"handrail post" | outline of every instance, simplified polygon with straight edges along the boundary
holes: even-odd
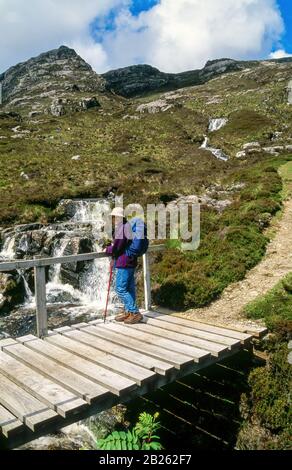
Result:
[[[151,309],[151,284],[150,271],[149,254],[147,253],[143,255],[143,271],[144,289],[145,309],[147,311]]]
[[[46,301],[46,278],[45,267],[39,266],[34,266],[35,287],[36,313],[37,336],[41,338],[48,334],[47,314]]]

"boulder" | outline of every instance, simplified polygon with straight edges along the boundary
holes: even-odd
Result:
[[[79,289],[80,274],[88,269],[88,264],[82,261],[80,262],[75,262],[61,265],[61,269],[60,274],[62,282],[71,284],[75,288]],[[68,243],[63,253],[63,256],[86,253],[94,252],[92,242],[89,238],[85,238],[73,237]]]
[[[96,97],[91,97],[93,98],[86,98],[80,101],[79,106],[80,104],[80,107],[86,110],[93,108],[99,107],[101,106],[99,102]]]
[[[239,151],[238,153],[237,151],[236,158],[245,158],[246,156],[246,152],[244,151]]]
[[[65,114],[66,113],[64,103],[63,105],[63,100],[58,98],[58,99],[53,100],[53,101],[50,107],[50,111],[53,116],[59,117]]]
[[[155,101],[144,104],[142,104],[137,107],[136,111],[140,113],[148,113],[153,114],[161,112],[165,112],[173,107],[173,105],[169,103],[165,100],[160,99]]]
[[[274,155],[276,155],[283,151],[286,148],[283,146],[272,146],[268,147],[264,147],[263,150],[264,151],[267,153]]]
[[[250,142],[248,143],[247,143],[243,145],[243,149],[245,150],[253,148],[260,148],[261,146],[259,142]]]
[[[24,280],[21,274],[17,271],[13,271],[8,273],[0,273],[0,316],[4,315],[9,313],[11,309],[23,303],[25,299],[25,289]]]

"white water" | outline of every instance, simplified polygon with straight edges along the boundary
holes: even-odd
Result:
[[[46,286],[47,300],[48,305],[68,305],[67,314],[73,317],[81,313],[91,312],[94,314],[103,310],[105,306],[108,286],[110,266],[110,261],[107,257],[89,262],[86,270],[79,274],[79,288],[74,287],[73,285],[63,282],[62,275],[62,268],[61,264],[52,265],[49,274],[49,281]],[[93,251],[101,252],[102,248],[99,244],[104,226],[104,222],[111,206],[108,201],[92,200],[82,200],[78,201],[70,201],[76,211],[70,220],[69,228],[60,224],[60,231],[63,236],[56,242],[51,256],[56,257],[63,256],[67,246],[72,238],[85,237],[91,239],[93,246]],[[3,260],[15,259],[15,252],[17,248],[21,248],[23,252],[26,252],[27,246],[27,238],[25,234],[19,239],[17,247],[15,245],[15,236],[10,236],[6,238],[0,256]],[[24,307],[29,308],[35,308],[35,298],[30,289],[24,272],[18,271],[23,280],[25,289],[26,299]],[[114,294],[111,293],[109,304],[109,309],[113,309]],[[44,230],[48,233],[52,232],[52,236],[58,233],[50,228]],[[82,229],[83,223],[85,228]]]
[[[209,121],[209,126],[208,131],[211,132],[217,131],[223,127],[227,124],[228,120],[227,118],[214,118]]]
[[[221,160],[224,161],[228,161],[229,159],[229,158],[221,149],[217,149],[209,146],[208,144],[209,140],[207,136],[205,136],[204,141],[201,146],[200,148],[211,152],[216,158]]]
[[[97,309],[104,308],[106,300],[110,268],[110,260],[106,258],[105,259],[95,260],[91,263],[90,267],[86,275],[81,275],[80,282],[80,289],[83,295],[82,297],[84,302],[89,306]],[[108,201],[92,201],[78,201],[76,212],[72,219],[72,222],[80,223],[91,224],[92,228],[92,233],[95,240],[94,243],[94,251],[101,252],[102,250],[98,243],[98,239],[102,230],[105,226],[105,221],[110,211],[110,205]],[[111,304],[112,299],[111,297],[110,302]]]
[[[13,236],[9,237],[7,237],[4,242],[3,247],[0,253],[0,259],[9,260],[13,260],[15,256],[15,237]]]

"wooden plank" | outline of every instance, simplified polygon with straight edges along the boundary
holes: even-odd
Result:
[[[89,403],[103,400],[109,396],[109,391],[105,388],[78,374],[72,371],[52,360],[48,358],[44,360],[43,356],[35,351],[33,351],[21,344],[16,342],[15,344],[7,347],[5,347],[5,352],[36,371],[41,373],[67,389]]]
[[[145,317],[143,322],[149,325],[156,326],[160,328],[174,332],[183,334],[187,336],[190,336],[220,344],[226,345],[230,350],[234,349],[238,349],[240,345],[240,341],[233,338],[227,337],[213,333],[206,332],[192,328],[179,325],[173,324],[169,322],[161,321],[157,318]]]
[[[161,338],[162,340],[167,339],[171,340],[175,343],[175,347],[180,346],[187,347],[191,346],[195,348],[199,348],[196,350],[198,351],[202,349],[209,352],[213,355],[217,357],[225,353],[228,349],[226,346],[215,343],[197,338],[195,338],[167,330],[154,326],[143,323],[132,325],[125,325],[126,329],[131,329],[137,330],[143,334],[146,333]]]
[[[133,380],[140,386],[141,386],[150,381],[153,381],[156,377],[155,373],[139,366],[128,362],[122,359],[116,357],[108,353],[103,352],[81,343],[77,343],[72,339],[68,337],[60,335],[55,335],[47,338],[47,341],[52,344],[75,354],[103,367],[120,375]]]
[[[0,373],[0,404],[17,417],[33,431],[35,431],[46,424],[47,424],[60,418],[57,413],[50,409],[43,403],[38,400],[24,390],[6,377]]]
[[[121,346],[104,339],[95,337],[89,334],[92,329],[89,325],[85,329],[82,325],[82,329],[63,333],[65,336],[95,348],[102,351],[107,352],[117,357],[119,357],[131,363],[139,365],[150,370],[154,370],[157,374],[165,375],[173,371],[175,369],[172,365],[136,351],[133,354],[133,351],[126,347]]]
[[[144,295],[145,309],[148,310],[151,308],[151,286],[150,271],[149,256],[148,252],[143,255],[143,273],[144,291]]]
[[[0,355],[0,372],[9,379],[28,392],[28,393],[44,403],[63,417],[82,410],[87,405],[85,401],[77,397],[73,394],[59,385],[45,377],[41,374],[32,370],[32,369],[21,363],[1,350]]]
[[[165,314],[158,312],[152,311],[142,312],[146,317],[157,318],[162,321],[172,323],[183,326],[193,328],[204,331],[221,335],[240,340],[244,343],[251,340],[251,336],[241,332],[226,328],[219,327],[197,321],[186,319],[169,314]]]
[[[47,335],[48,328],[47,319],[46,296],[46,280],[45,267],[36,266],[34,269],[35,287],[36,311],[37,336],[41,338]]]
[[[170,365],[174,365],[176,369],[188,366],[194,362],[194,358],[172,351],[167,351],[163,348],[157,345],[152,345],[145,343],[141,343],[138,339],[127,337],[126,338],[121,334],[107,329],[102,326],[95,325],[97,326],[88,327],[85,331],[91,335],[97,336],[100,338],[106,338],[114,344],[129,348],[133,355],[134,355],[136,351],[140,352],[142,351],[146,354],[157,359],[162,360],[169,363]]]
[[[5,408],[1,405],[0,406],[0,429],[5,437],[10,438],[16,434],[17,434],[24,430],[25,428],[22,422],[10,412]]]
[[[200,349],[196,347],[191,346],[187,344],[183,344],[179,342],[175,339],[173,340],[161,337],[159,339],[155,334],[147,333],[147,331],[140,331],[136,328],[133,327],[137,325],[130,325],[129,327],[125,325],[121,325],[117,323],[112,323],[104,326],[103,328],[118,332],[123,335],[132,337],[137,339],[141,341],[141,347],[143,347],[144,342],[157,345],[166,349],[170,351],[174,351],[192,357],[195,362],[204,361],[211,351]],[[142,327],[147,327],[147,325],[141,324]]]
[[[120,375],[90,362],[76,355],[63,350],[46,341],[42,341],[35,337],[34,341],[30,339],[24,342],[26,346],[56,361],[62,365],[93,381],[106,388],[113,393],[119,396],[136,389],[137,387],[135,382]]]

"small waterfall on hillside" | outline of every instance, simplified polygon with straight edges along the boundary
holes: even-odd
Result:
[[[208,131],[210,132],[214,132],[219,130],[227,124],[228,120],[227,118],[213,118],[215,119],[210,119],[209,124]]]
[[[229,159],[229,157],[220,149],[218,149],[211,147],[208,145],[209,139],[207,136],[204,136],[204,141],[201,146],[200,148],[210,152],[218,159],[224,161],[228,161]]]

